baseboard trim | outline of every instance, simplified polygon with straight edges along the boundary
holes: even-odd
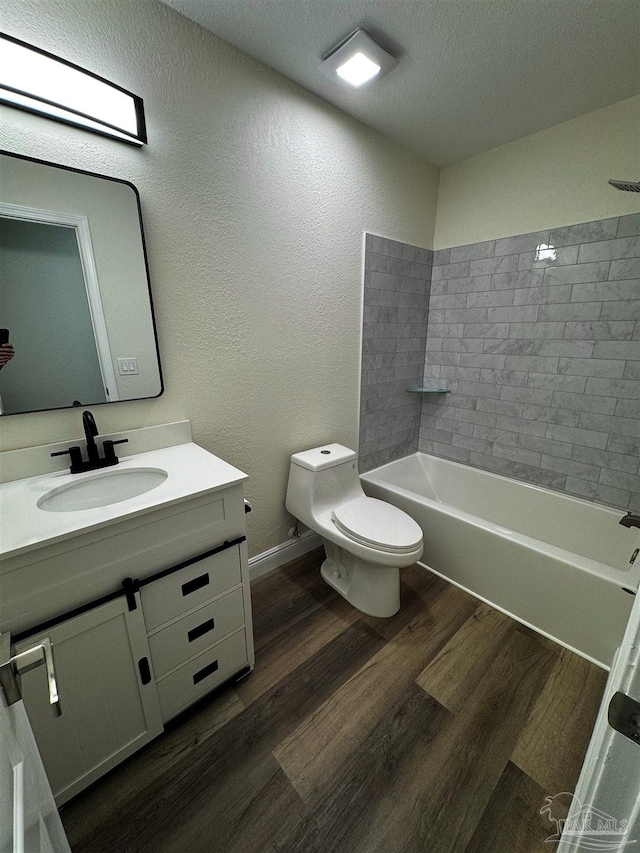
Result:
[[[287,563],[321,546],[322,542],[321,537],[313,531],[307,531],[298,538],[284,542],[248,560],[250,578],[252,582],[265,575],[280,568]]]

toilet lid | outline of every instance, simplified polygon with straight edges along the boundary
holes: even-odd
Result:
[[[337,528],[350,538],[363,544],[391,552],[409,552],[415,550],[422,542],[422,531],[418,524],[403,511],[384,501],[367,497],[361,497],[344,504],[332,511],[332,519]]]

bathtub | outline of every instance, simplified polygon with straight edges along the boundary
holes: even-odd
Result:
[[[422,527],[425,547],[420,565],[607,670],[622,638],[639,581],[640,557],[632,568],[628,562],[638,543],[638,532],[618,525],[623,512],[424,453],[416,453],[360,475],[365,494],[390,502],[410,514]]]

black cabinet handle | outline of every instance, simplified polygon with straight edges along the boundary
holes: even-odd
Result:
[[[138,661],[138,665],[142,684],[144,685],[148,684],[151,680],[151,673],[148,659],[145,656]]]
[[[209,573],[204,574],[182,585],[182,595],[185,596],[202,588],[210,583]]]
[[[193,675],[193,680],[194,686],[200,682],[210,675],[217,671],[219,667],[217,659],[214,662],[208,665]]]
[[[188,631],[188,642],[192,642],[215,628],[214,619],[212,618],[208,620]]]

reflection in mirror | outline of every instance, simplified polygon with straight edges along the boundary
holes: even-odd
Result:
[[[160,395],[162,386],[137,192],[129,183],[11,155],[0,153],[0,407],[4,415],[22,412],[145,398]]]

